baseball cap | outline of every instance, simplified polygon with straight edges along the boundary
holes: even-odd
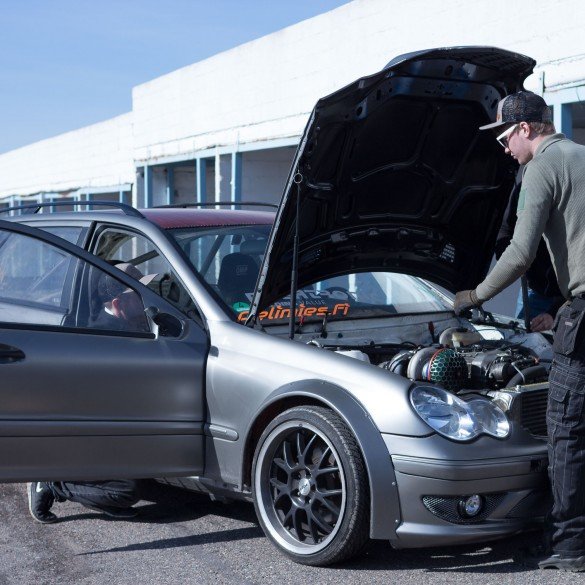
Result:
[[[495,122],[480,127],[479,130],[484,130],[496,128],[505,124],[523,122],[533,122],[552,123],[551,111],[542,97],[532,92],[526,91],[521,91],[505,97],[498,104],[496,118]]]

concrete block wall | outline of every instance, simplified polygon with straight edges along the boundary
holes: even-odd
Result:
[[[152,206],[166,205],[167,201],[167,174],[165,169],[161,168],[152,169],[153,195]]]
[[[135,174],[132,156],[132,114],[128,113],[106,121],[35,143],[25,147],[0,155],[0,199],[15,194],[24,196],[41,192],[65,192],[82,188],[114,187],[118,185],[134,182]]]
[[[534,56],[539,63],[538,71],[546,70],[545,82],[551,90],[584,78],[581,32],[585,6],[582,0],[533,1],[530,5],[506,0],[478,0],[472,4],[464,0],[412,0],[406,3],[392,0],[356,0],[337,9],[194,64],[134,88],[133,96],[135,160],[150,160],[190,154],[219,145],[240,144],[300,134],[316,100],[361,76],[376,72],[398,54],[435,46],[474,45],[495,45]],[[535,74],[528,84],[539,90],[540,78]]]
[[[295,149],[289,147],[259,151],[251,151],[243,154],[242,193],[242,201],[251,201],[273,203],[278,203],[281,199],[286,180],[295,154]]]
[[[231,191],[231,181],[232,177],[231,160],[231,155],[221,155],[215,158],[215,164],[213,165],[214,171],[214,176],[213,174],[215,188],[216,198],[219,201],[228,202],[232,200]]]
[[[174,203],[189,203],[195,201],[196,193],[196,181],[195,164],[188,166],[176,167],[174,171]]]

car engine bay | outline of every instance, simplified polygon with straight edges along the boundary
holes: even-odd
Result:
[[[454,393],[464,390],[498,390],[503,388],[547,381],[550,364],[550,344],[541,334],[516,331],[512,336],[499,339],[486,339],[479,330],[460,326],[445,328],[433,343],[417,344],[407,341],[400,343],[377,343],[373,341],[355,344],[350,341],[333,345],[313,339],[308,344],[375,365],[395,374],[417,381],[433,382]]]
[[[312,339],[307,343],[371,364],[408,379],[440,387],[469,401],[481,394],[492,401],[532,437],[543,439],[546,435],[546,408],[548,392],[548,378],[552,355],[550,342],[546,336],[539,333],[528,333],[515,322],[507,324],[498,323],[496,328],[490,320],[472,323],[468,321],[451,322],[437,335],[431,334],[432,343],[414,343],[408,340],[398,343],[370,342],[354,343],[355,337],[343,344],[333,345]]]
[[[453,392],[458,392],[463,389],[495,389],[533,382],[545,381],[548,377],[548,370],[533,350],[521,344],[483,339],[480,333],[463,328],[449,328],[442,333],[438,343],[414,349],[405,349],[398,352],[391,359],[378,364],[382,368],[413,380],[434,382]]]

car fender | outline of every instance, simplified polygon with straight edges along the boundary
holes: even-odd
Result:
[[[287,402],[292,406],[300,405],[305,401],[311,404],[320,403],[330,408],[342,418],[355,437],[360,447],[368,474],[370,494],[370,538],[375,539],[384,539],[388,540],[396,538],[396,529],[400,523],[400,507],[395,475],[389,452],[379,430],[366,410],[352,394],[340,386],[319,379],[308,379],[286,384],[273,391],[264,401],[253,418],[246,434],[246,444],[255,450],[254,439],[254,428],[258,420],[280,403]],[[283,410],[289,409],[288,404]]]

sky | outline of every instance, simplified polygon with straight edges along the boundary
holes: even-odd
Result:
[[[0,0],[0,153],[131,111],[132,87],[241,44],[346,4],[350,0]]]

